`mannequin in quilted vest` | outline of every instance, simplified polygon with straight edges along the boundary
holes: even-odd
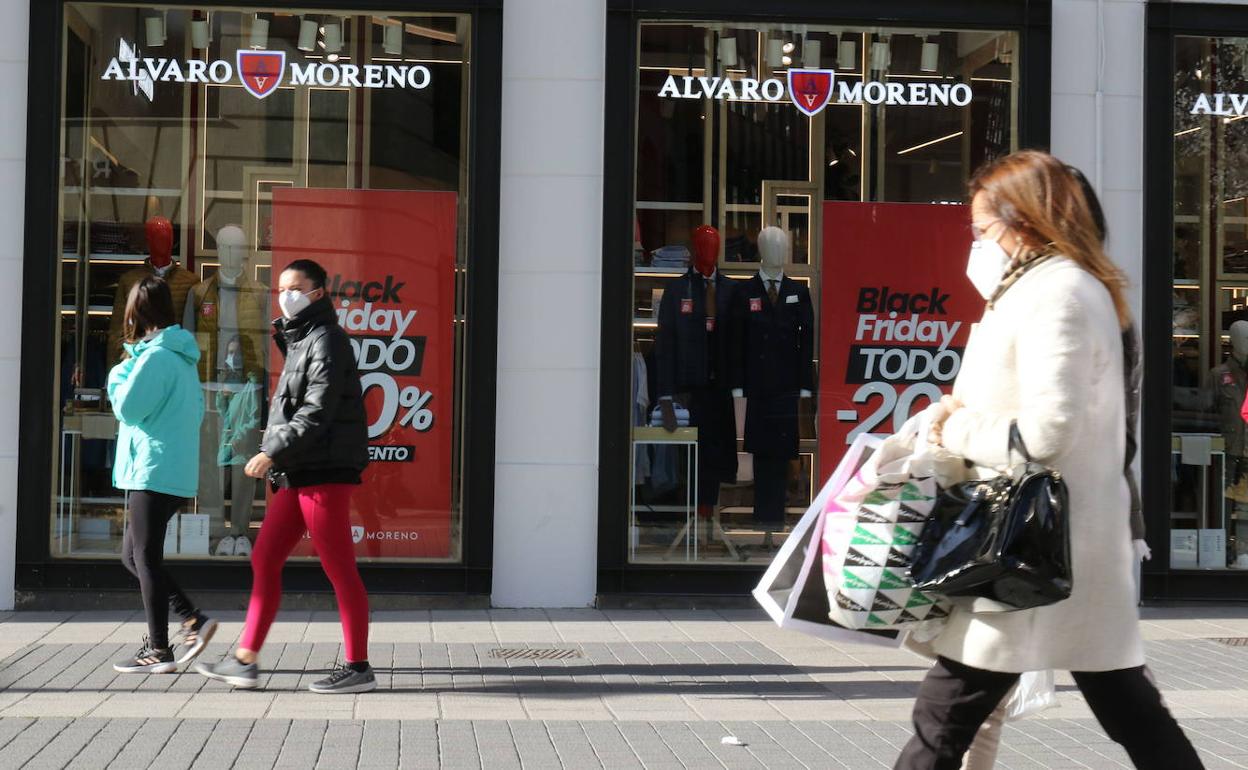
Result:
[[[199,375],[204,387],[207,410],[201,434],[199,508],[210,516],[214,555],[222,556],[249,556],[251,548],[250,528],[256,490],[255,480],[242,473],[246,460],[258,451],[266,367],[269,288],[251,276],[248,244],[244,231],[236,225],[226,225],[217,232],[217,247],[220,264],[216,272],[191,288],[186,305],[183,326],[194,335],[201,351]]]

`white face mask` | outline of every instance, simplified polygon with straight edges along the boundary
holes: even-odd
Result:
[[[966,274],[980,295],[986,300],[991,298],[1002,279],[1011,258],[996,240],[982,239],[972,242],[967,265]]]
[[[297,290],[289,290],[279,292],[279,305],[285,318],[291,319],[311,304],[311,300],[303,293]]]
[[[241,361],[237,353],[231,353],[227,355],[225,362],[228,369],[236,369],[240,368]]]

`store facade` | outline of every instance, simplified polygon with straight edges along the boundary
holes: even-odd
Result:
[[[352,505],[352,535],[367,580],[380,593],[441,594],[480,604],[491,588],[493,409],[466,406],[493,402],[496,315],[498,136],[477,127],[497,124],[502,19],[497,2],[453,2],[387,9],[328,6],[60,2],[31,4],[32,70],[44,72],[49,87],[30,91],[22,366],[16,589],[47,605],[68,594],[107,594],[132,587],[118,560],[126,524],[126,497],[111,485],[118,430],[105,391],[108,370],[124,356],[122,318],[129,288],[149,274],[162,276],[172,289],[176,317],[196,338],[206,414],[199,437],[199,493],[171,522],[164,552],[191,588],[232,593],[250,585],[248,558],[272,491],[241,472],[258,441],[281,360],[268,332],[276,309],[271,289],[283,264],[304,256],[319,260],[329,272],[328,290],[355,349],[369,414],[370,470]],[[307,539],[296,550],[286,580],[294,591],[324,590],[314,553]]]
[[[0,604],[131,601],[132,581],[116,562],[125,504],[107,480],[116,427],[99,399],[103,376],[117,355],[117,292],[145,270],[175,275],[184,317],[200,339],[208,417],[200,437],[201,493],[179,518],[165,550],[188,588],[237,596],[248,587],[247,548],[263,518],[266,494],[237,476],[233,441],[248,442],[262,417],[275,358],[261,330],[273,268],[297,254],[323,258],[368,379],[375,481],[356,501],[356,549],[371,590],[391,603],[507,607],[614,605],[744,597],[853,434],[888,430],[950,383],[976,307],[961,279],[967,241],[965,183],[978,164],[1018,147],[1045,147],[1085,172],[1099,190],[1110,224],[1109,250],[1129,274],[1147,353],[1140,467],[1153,558],[1142,567],[1146,600],[1242,597],[1248,502],[1241,465],[1243,360],[1236,352],[1248,289],[1239,119],[1247,112],[1248,5],[1088,0],[842,3],[813,10],[807,2],[457,0],[235,4],[0,0],[0,85],[26,92],[25,131],[0,130],[0,260],[22,275],[21,301],[0,318],[0,387],[16,396],[0,406],[0,543]],[[288,572],[291,589],[317,595],[329,587],[304,551]]]
[[[1239,5],[1161,4],[1149,8],[1146,155],[1159,161],[1147,164],[1145,295],[1145,337],[1152,366],[1144,387],[1144,496],[1155,503],[1147,512],[1155,562],[1146,570],[1145,595],[1162,598],[1241,599],[1248,588],[1248,466],[1245,461],[1244,381],[1248,347],[1248,269],[1242,263],[1248,229],[1248,180],[1244,171],[1245,136],[1242,126],[1248,79],[1248,8]]]
[[[699,4],[630,4],[611,14],[608,36],[612,101],[608,101],[604,243],[599,595],[606,597],[670,593],[747,594],[856,435],[891,431],[941,393],[956,375],[966,335],[982,304],[962,277],[969,234],[966,187],[976,167],[1019,148],[1049,145],[1051,18],[1048,3],[840,4],[815,14],[806,4],[721,4],[710,14]]]

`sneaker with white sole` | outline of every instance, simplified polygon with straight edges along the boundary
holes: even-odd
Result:
[[[210,679],[227,683],[234,687],[244,689],[252,689],[258,687],[258,665],[254,663],[247,664],[243,663],[232,654],[215,664],[200,662],[195,665],[194,670]]]
[[[214,551],[214,556],[231,556],[235,554],[236,541],[233,536],[226,536],[219,541]]]
[[[216,632],[218,627],[218,622],[213,619],[201,616],[193,625],[182,625],[177,637],[179,640],[177,661],[178,665],[184,665],[192,660],[202,653],[208,643]]]
[[[153,648],[148,637],[144,637],[142,645],[133,657],[115,663],[113,667],[115,671],[122,673],[137,673],[156,674],[171,673],[177,670],[178,664],[170,649],[157,650]]]
[[[235,540],[233,555],[243,557],[250,557],[252,550],[252,544],[248,537],[239,535]]]
[[[364,671],[356,671],[346,664],[342,664],[335,668],[329,676],[310,685],[309,689],[313,692],[323,694],[343,694],[368,692],[376,689],[377,685],[374,673],[371,666]]]

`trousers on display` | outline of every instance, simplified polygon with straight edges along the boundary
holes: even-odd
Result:
[[[243,472],[244,464],[221,464],[218,459],[222,432],[222,415],[216,411],[207,411],[204,416],[200,438],[200,463],[198,505],[199,511],[209,515],[211,535],[216,539],[225,536],[225,504],[228,499],[230,506],[230,534],[235,536],[247,534],[254,514],[256,487],[256,480],[249,477]],[[247,441],[258,450],[260,439],[260,430],[255,430]]]
[[[787,484],[790,459],[763,455],[753,455],[754,483],[754,508],[753,519],[756,524],[771,525],[781,529],[784,525],[787,494]]]
[[[714,505],[718,503],[720,484],[735,482],[737,475],[736,431],[736,420],[731,391],[717,388],[691,390],[684,399],[690,413],[690,423],[698,429],[698,504],[703,505]]]

